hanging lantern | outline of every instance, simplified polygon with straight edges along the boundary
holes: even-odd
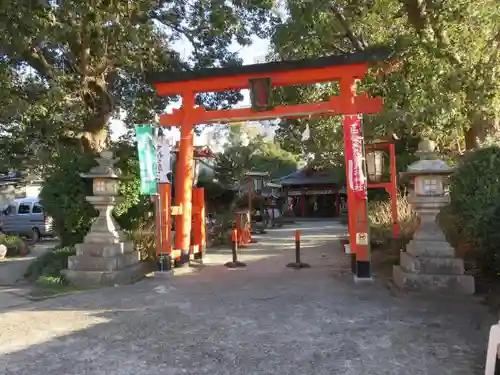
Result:
[[[380,182],[384,173],[385,165],[385,153],[380,150],[371,150],[366,152],[366,163],[369,180],[373,182]]]
[[[263,78],[249,79],[249,86],[251,103],[251,107],[253,111],[257,112],[266,111],[272,109],[271,100],[271,79],[267,77]]]
[[[264,180],[269,178],[269,173],[265,172],[255,172],[251,171],[253,172],[248,172],[247,171],[246,176],[251,179],[252,185],[252,191],[257,194],[261,194],[262,191],[264,187]]]

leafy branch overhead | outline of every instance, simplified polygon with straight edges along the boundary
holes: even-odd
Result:
[[[359,89],[384,97],[385,106],[381,114],[364,118],[365,131],[377,135],[395,133],[402,137],[430,135],[440,144],[457,149],[474,148],[489,134],[499,134],[500,83],[498,79],[500,63],[500,25],[498,21],[498,2],[494,0],[475,2],[460,0],[449,2],[430,0],[386,0],[374,1],[340,0],[333,3],[314,0],[306,2],[287,1],[286,8],[290,17],[277,27],[272,39],[272,57],[276,59],[294,59],[359,51],[375,45],[385,45],[392,48],[397,58],[389,65],[375,67]],[[339,135],[339,122],[335,119],[283,121],[278,131],[283,147],[294,148],[293,144],[312,152],[323,147],[325,132],[330,137],[332,149],[343,147]],[[316,85],[308,87],[287,88],[280,93],[280,98],[288,103],[321,100],[337,93],[336,85]],[[311,126],[311,140],[302,146],[297,135],[304,130],[306,121]]]
[[[226,2],[215,0],[134,1],[76,0],[45,1],[5,0],[0,10],[0,26],[3,31],[0,35],[1,54],[0,69],[2,101],[0,123],[11,139],[31,139],[31,147],[25,142],[24,150],[16,150],[14,154],[48,160],[64,147],[80,147],[98,150],[104,148],[108,135],[108,124],[111,117],[124,117],[128,125],[153,121],[156,114],[161,113],[172,98],[162,98],[156,95],[145,78],[148,72],[163,70],[173,71],[238,64],[242,61],[229,48],[233,40],[248,45],[250,35],[257,31],[262,37],[269,33],[273,19],[270,12],[271,3],[266,0],[230,5]],[[204,95],[198,99],[210,107],[234,104],[241,94],[233,92],[225,95]],[[3,150],[5,162],[13,163],[12,152]],[[184,57],[174,50],[174,43],[186,51]],[[3,144],[16,145],[15,140]]]

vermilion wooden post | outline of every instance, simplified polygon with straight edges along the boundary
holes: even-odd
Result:
[[[182,213],[176,217],[175,249],[181,251],[181,255],[176,266],[188,265],[191,241],[192,205],[192,194],[193,176],[192,172],[194,159],[193,155],[194,147],[194,122],[192,116],[194,110],[195,100],[194,93],[189,91],[182,94],[183,102],[181,111],[183,115],[182,124],[180,131],[180,137],[178,159],[175,182],[175,197],[176,205],[181,207]]]
[[[193,245],[198,248],[198,253],[197,257],[199,258],[203,257],[206,245],[205,234],[205,205],[204,188],[193,188],[193,229]]]
[[[348,195],[348,206],[350,241],[350,248],[352,256],[356,256],[356,279],[363,280],[371,280],[371,258],[369,236],[368,237],[369,229],[367,210],[366,190],[364,199],[358,194],[354,193],[351,187],[353,184],[351,180],[351,174],[347,170],[347,182],[346,186]],[[340,98],[343,112],[347,115],[344,118],[344,136],[345,142],[351,142],[350,132],[350,128],[355,116],[357,117],[359,113],[365,112],[364,109],[354,105],[357,95],[356,88],[357,84],[356,81],[357,77],[352,74],[346,74],[341,78],[339,83],[340,89]],[[347,153],[345,153],[346,161],[346,168],[349,169],[349,162]]]

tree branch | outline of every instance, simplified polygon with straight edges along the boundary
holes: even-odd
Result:
[[[90,52],[90,39],[88,27],[89,27],[88,17],[84,16],[82,21],[81,32],[80,55],[80,62],[79,67],[80,73],[84,78],[87,74],[87,69],[89,60]]]
[[[54,72],[52,68],[46,59],[43,53],[42,49],[34,47],[30,50],[23,52],[21,56],[30,66],[37,70],[40,75],[49,80],[51,80],[55,78]]]
[[[347,37],[351,43],[351,44],[355,50],[360,52],[366,49],[368,46],[366,42],[362,36],[356,36],[351,27],[342,10],[336,5],[332,5],[330,8],[333,14],[337,19],[344,29]]]

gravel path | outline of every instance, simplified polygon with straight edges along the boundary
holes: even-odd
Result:
[[[84,374],[152,375],[203,374],[278,374],[282,375],[307,374],[336,374],[467,375],[482,374],[489,325],[493,319],[475,298],[431,297],[390,292],[384,281],[376,279],[374,284],[353,284],[347,257],[341,252],[336,237],[344,228],[332,222],[298,223],[303,233],[303,260],[311,264],[313,268],[296,271],[284,267],[293,259],[293,230],[291,226],[271,231],[258,243],[243,251],[241,259],[249,264],[246,270],[227,271],[221,264],[231,259],[228,251],[211,253],[209,265],[167,280],[149,279],[133,285],[80,293],[41,302],[0,310],[0,372],[7,375]]]

